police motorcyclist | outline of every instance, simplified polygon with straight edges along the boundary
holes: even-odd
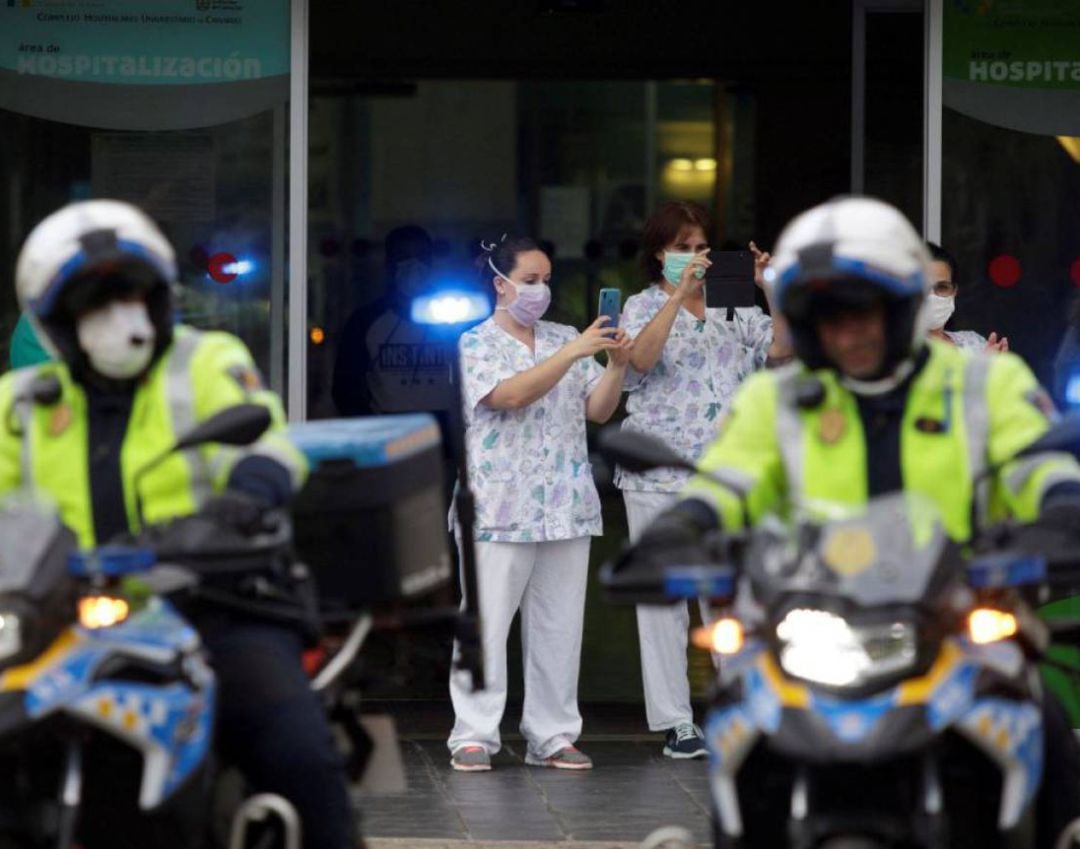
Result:
[[[991,519],[1010,515],[1026,522],[1052,513],[1064,524],[1080,525],[1080,467],[1069,455],[1043,454],[1010,461],[1010,457],[1048,430],[1052,407],[1025,364],[1016,355],[975,356],[927,339],[926,291],[929,257],[917,233],[897,210],[875,199],[846,197],[820,205],[795,218],[780,236],[772,270],[773,299],[787,320],[798,362],[750,377],[737,395],[719,436],[699,462],[702,468],[746,488],[747,518],[740,498],[709,477],[692,478],[675,506],[659,516],[622,560],[622,570],[650,569],[675,557],[682,562],[708,562],[700,543],[704,533],[717,527],[738,528],[795,501],[819,500],[858,505],[875,495],[903,489],[920,493],[935,501],[949,536],[959,541],[970,539],[973,499],[976,514]],[[1039,803],[1040,846],[1049,847],[1064,825],[1080,814],[1080,751],[1061,706],[1049,694],[1044,706],[1047,740],[1046,775]],[[981,470],[1000,464],[984,492],[972,485]]]
[[[16,265],[18,300],[56,362],[11,372],[0,379],[0,493],[25,485],[51,498],[84,547],[92,547],[138,529],[140,514],[150,524],[204,510],[239,532],[252,528],[267,509],[284,505],[307,471],[303,458],[287,439],[280,399],[262,387],[248,350],[236,337],[173,324],[171,290],[178,276],[172,246],[148,217],[129,204],[102,199],[71,204],[43,220],[28,237]],[[198,624],[219,679],[218,749],[240,767],[257,790],[280,793],[297,806],[308,848],[340,849],[357,846],[342,757],[337,753],[325,714],[300,665],[301,639],[293,628],[236,614],[214,614]],[[224,408],[249,401],[268,407],[274,423],[258,441],[244,449],[213,446],[177,453],[139,479],[136,472],[172,445],[181,433]]]

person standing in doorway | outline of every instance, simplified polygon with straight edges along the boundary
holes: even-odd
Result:
[[[955,311],[956,296],[959,290],[959,278],[956,261],[949,252],[936,243],[927,241],[926,245],[930,253],[931,289],[927,296],[929,323],[928,337],[950,344],[963,350],[980,351],[991,353],[1009,351],[1008,338],[992,333],[988,339],[972,330],[948,330],[944,329]]]
[[[646,222],[641,243],[641,264],[649,287],[626,300],[621,326],[635,339],[628,382],[627,417],[622,427],[658,437],[688,460],[695,461],[716,436],[719,424],[737,387],[747,375],[766,364],[767,358],[782,359],[789,351],[773,339],[773,324],[760,308],[716,309],[706,307],[703,288],[711,223],[703,207],[689,202],[667,202]],[[707,753],[701,729],[694,723],[687,675],[688,605],[684,602],[669,606],[639,605],[637,615],[647,722],[651,731],[667,731],[663,755],[674,758],[703,758]],[[630,542],[634,542],[649,523],[672,502],[688,476],[683,472],[665,468],[637,474],[619,467],[615,479],[625,498]],[[769,256],[750,244],[756,259],[755,280],[760,287]]]
[[[449,364],[452,360],[453,342],[442,329],[414,322],[410,316],[414,298],[431,293],[433,286],[433,263],[432,240],[426,231],[416,225],[407,225],[390,230],[385,239],[385,260],[386,290],[382,298],[355,311],[343,327],[339,339],[332,385],[332,396],[340,416],[353,416],[413,412],[433,412],[444,418],[452,397]]]
[[[460,348],[468,472],[476,503],[476,564],[487,689],[473,693],[467,672],[454,670],[449,685],[456,718],[448,743],[454,770],[487,771],[501,744],[499,730],[507,695],[506,643],[514,616],[520,608],[525,691],[521,730],[527,742],[526,765],[577,770],[592,768],[591,758],[575,747],[582,725],[577,692],[590,538],[602,532],[600,504],[588,459],[585,421],[606,422],[620,400],[632,344],[624,330],[604,326],[605,316],[579,334],[573,327],[540,320],[550,304],[551,261],[533,239],[507,238],[490,250],[484,265],[498,298],[493,316],[461,336]],[[608,355],[605,369],[593,358],[601,350]]]

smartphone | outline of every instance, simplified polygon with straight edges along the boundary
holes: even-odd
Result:
[[[602,327],[613,329],[618,327],[621,313],[621,291],[617,288],[605,288],[600,289],[598,303],[598,316],[609,316],[609,321]]]
[[[754,258],[751,252],[746,250],[720,251],[709,251],[708,258],[712,264],[706,271],[704,288],[707,308],[733,308],[750,307],[755,306]]]

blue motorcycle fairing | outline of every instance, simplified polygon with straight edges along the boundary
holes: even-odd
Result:
[[[745,704],[734,704],[727,708],[711,711],[706,718],[704,732],[709,748],[711,762],[713,767],[730,773],[734,771],[742,761],[753,742],[760,736],[760,731]]]
[[[881,750],[894,744],[891,754],[919,747],[948,728],[955,728],[1001,767],[1004,777],[999,828],[1013,829],[1039,789],[1043,765],[1043,733],[1040,709],[1031,701],[977,697],[976,689],[981,670],[1005,673],[1015,670],[1019,647],[1007,642],[998,645],[978,646],[966,640],[954,640],[956,659],[937,682],[931,679],[924,703],[915,702],[910,693],[901,699],[907,680],[871,697],[848,699],[809,688],[805,707],[786,706],[758,663],[750,663],[767,648],[759,642],[741,652],[742,699],[712,710],[706,720],[706,738],[710,745],[713,779],[734,794],[734,777],[754,742],[763,734],[788,755],[814,761],[872,760]],[[833,739],[820,739],[823,730]]]
[[[1042,777],[1044,753],[1044,739],[1042,717],[1039,706],[1028,701],[1016,701],[998,698],[983,698],[978,700],[969,712],[956,724],[956,728],[1001,766],[1004,776],[1002,798],[999,816],[999,828],[1014,828],[1038,791]]]
[[[198,634],[175,610],[167,601],[155,597],[123,622],[110,628],[97,629],[73,628],[77,640],[67,652],[32,681],[26,690],[26,707],[31,718],[36,718],[56,709],[90,686],[101,663],[108,657],[119,654],[158,663],[165,663],[194,651],[199,644]]]
[[[212,681],[202,693],[193,692],[186,684],[176,682],[163,687],[131,683],[100,683],[66,707],[65,711],[125,741],[142,752],[144,762],[139,804],[144,810],[156,807],[175,792],[203,761],[209,752],[212,736],[212,708],[216,685]]]
[[[896,707],[896,694],[895,690],[868,698],[853,700],[837,698],[817,693],[812,693],[809,711],[822,718],[834,736],[843,743],[854,744],[865,740],[877,726],[880,719]]]
[[[746,670],[744,678],[745,694],[749,714],[754,720],[757,727],[768,734],[773,734],[779,729],[782,716],[782,708],[778,695],[767,681],[758,666],[751,666]]]
[[[890,711],[900,707],[904,682],[899,682],[886,691],[863,698],[846,698],[841,695],[826,693],[809,686],[809,703],[805,710],[821,717],[838,743],[853,745],[863,742],[875,729],[880,719]],[[1000,667],[1002,661],[994,655],[984,654],[984,648],[958,641],[961,657],[932,689],[926,701],[926,719],[931,730],[938,731],[955,722],[969,710],[975,699],[975,685],[979,669],[984,665],[981,660],[994,660],[986,665]],[[742,677],[745,688],[745,698],[756,724],[767,734],[775,734],[780,728],[783,712],[778,694],[756,664],[744,669]],[[759,643],[754,657],[765,647]]]
[[[198,632],[183,618],[167,600],[153,596],[145,606],[124,622],[112,627],[90,631],[80,628],[80,633],[92,635],[95,641],[104,645],[137,645],[144,649],[161,649],[171,651],[193,651],[200,643]]]
[[[710,755],[710,774],[711,792],[722,829],[734,838],[742,834],[742,823],[735,780],[735,776],[753,746],[761,735],[761,731],[756,725],[746,702],[738,703],[712,710],[706,718],[704,732]]]
[[[767,647],[765,643],[758,639],[749,638],[739,652],[733,655],[725,655],[719,665],[719,672],[721,685],[725,685],[744,676],[748,669],[752,667],[761,651]]]
[[[214,674],[198,652],[199,640],[196,631],[164,600],[155,597],[123,623],[102,630],[74,629],[75,641],[27,685],[24,702],[29,719],[37,719],[53,713],[68,713],[121,739],[144,754],[144,764],[139,803],[144,809],[157,806],[170,796],[206,757],[211,743],[216,685]],[[174,663],[184,672],[185,680],[158,685],[99,677],[99,670],[107,659],[123,658],[165,665]]]

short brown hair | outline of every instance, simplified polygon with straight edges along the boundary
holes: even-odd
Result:
[[[713,225],[708,212],[697,203],[684,201],[670,201],[663,204],[647,221],[642,234],[640,263],[646,282],[650,284],[660,280],[662,272],[662,264],[654,255],[672,242],[685,227],[700,227],[708,239]]]

